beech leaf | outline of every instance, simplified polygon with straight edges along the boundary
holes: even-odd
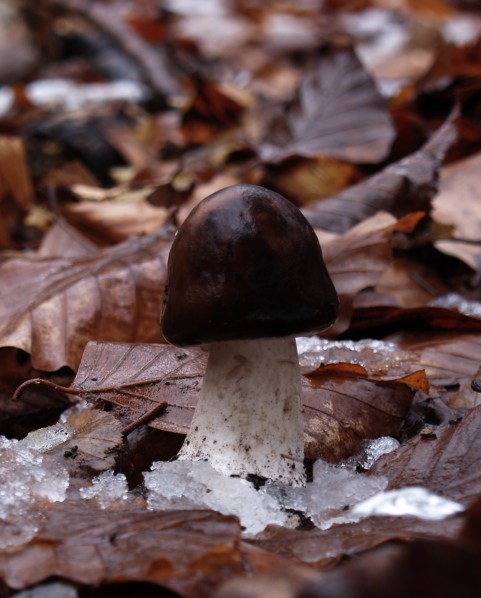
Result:
[[[186,435],[191,422],[206,366],[207,355],[199,349],[180,349],[167,345],[153,345],[89,342],[77,376],[72,385],[72,389],[84,391],[86,400],[103,401],[111,406],[114,412],[131,421],[138,419],[164,401],[168,403],[167,409],[159,416],[149,422],[150,427]],[[329,369],[325,376],[311,374],[311,378],[303,378],[302,396],[304,404],[306,456],[313,459],[322,458],[331,462],[336,462],[359,451],[362,439],[397,434],[409,410],[414,392],[413,388],[403,382],[372,380],[355,376],[348,364],[345,370],[337,368],[334,373]]]
[[[330,50],[320,57],[316,65],[302,79],[299,87],[297,100],[287,112],[287,127],[292,138],[282,147],[267,143],[261,147],[261,159],[272,162],[280,161],[292,155],[311,157],[324,154],[356,163],[377,163],[386,157],[394,137],[394,129],[384,102],[371,76],[361,63],[353,49]]]
[[[430,435],[421,434],[402,444],[399,448],[388,455],[382,456],[368,472],[373,475],[379,475],[387,477],[389,481],[389,489],[399,488],[407,486],[422,486],[434,493],[467,505],[481,494],[481,465],[479,457],[481,449],[481,438],[479,431],[481,424],[481,405],[470,410],[460,422],[437,428],[432,428]]]
[[[235,517],[198,510],[159,511],[155,512],[135,511],[112,512],[95,510],[90,505],[67,502],[56,503],[46,516],[47,520],[40,534],[20,550],[0,553],[0,577],[9,588],[18,590],[38,583],[50,577],[58,577],[76,583],[93,586],[108,583],[135,581],[148,581],[170,589],[187,598],[211,595],[215,587],[235,574],[251,572],[252,565],[239,546],[240,526]],[[275,558],[267,554],[271,561]]]
[[[17,347],[31,354],[33,366],[39,370],[54,371],[66,365],[76,370],[86,343],[92,338],[125,341],[157,342],[163,340],[158,323],[166,271],[166,263],[172,235],[167,229],[161,229],[157,234],[144,237],[131,237],[119,245],[102,250],[92,256],[74,258],[28,259],[12,259],[0,264],[0,275],[4,282],[0,291],[0,345]]]
[[[402,540],[406,541],[417,539],[453,538],[457,536],[463,523],[462,518],[453,518],[442,521],[429,521],[408,517],[381,517],[377,516],[367,518],[357,522],[340,524],[326,530],[313,529],[307,532],[300,530],[294,530],[276,526],[269,526],[251,542],[266,551],[291,559],[309,563],[318,569],[329,568],[338,563],[343,557],[355,554],[393,540]]]
[[[430,212],[432,199],[437,191],[440,168],[447,151],[457,138],[457,131],[453,118],[449,118],[419,150],[397,162],[389,165],[385,169],[369,178],[340,192],[334,196],[311,203],[301,211],[313,226],[327,230],[338,232],[344,232],[363,220],[372,216],[379,210],[387,211],[399,218],[411,212]]]
[[[341,302],[341,314],[335,323],[325,334],[334,337],[348,328],[352,313],[352,308],[354,296],[363,289],[375,285],[391,261],[391,243],[392,231],[396,221],[390,214],[380,212],[374,216],[362,222],[345,234],[323,245],[323,252],[325,261]]]

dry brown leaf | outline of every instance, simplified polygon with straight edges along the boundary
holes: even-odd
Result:
[[[479,431],[481,424],[481,405],[470,410],[461,422],[438,428],[432,428],[430,435],[421,434],[402,444],[400,448],[380,458],[368,472],[373,475],[383,475],[389,479],[389,489],[400,488],[407,486],[422,486],[432,492],[467,505],[481,494],[481,463],[479,457],[481,449],[481,438]]]
[[[354,296],[364,288],[374,286],[391,261],[391,238],[395,219],[389,214],[380,212],[375,216],[366,220],[350,230],[345,234],[334,239],[323,246],[323,253],[326,264],[341,301],[341,313],[337,321],[325,334],[334,337],[348,328],[352,313]]]
[[[167,212],[166,208],[152,206],[147,201],[126,201],[118,200],[97,202],[89,201],[83,201],[79,203],[64,204],[61,210],[62,214],[70,224],[76,227],[86,236],[105,245],[106,243],[113,244],[123,241],[132,235],[144,235],[153,234],[164,224]],[[142,192],[149,194],[153,192],[151,188]]]
[[[67,441],[46,452],[55,457],[69,468],[71,474],[86,472],[91,475],[111,469],[115,466],[116,458],[116,452],[122,447],[123,439],[121,432],[123,425],[118,419],[111,414],[95,410],[91,411],[85,410],[68,419],[68,422],[76,427],[78,432]]]
[[[61,217],[57,217],[54,223],[44,236],[37,253],[38,258],[74,258],[90,256],[96,254],[99,248],[91,241],[84,236]]]
[[[420,261],[413,258],[400,256],[395,258],[382,274],[375,288],[377,292],[392,298],[392,304],[402,308],[411,308],[424,306],[436,296],[447,292],[448,288],[434,270]],[[363,307],[368,307],[368,303],[364,303]],[[373,302],[372,307],[377,305]]]
[[[338,232],[343,232],[379,211],[384,210],[400,217],[412,212],[423,211],[429,213],[431,208],[431,201],[437,190],[437,180],[441,165],[447,151],[457,138],[457,130],[452,118],[449,118],[444,125],[440,127],[421,149],[397,162],[389,165],[385,169],[364,181],[345,190],[332,197],[311,204],[302,210],[304,214],[313,226]]]
[[[442,169],[440,177],[439,191],[434,200],[433,218],[448,225],[454,225],[454,235],[460,239],[481,241],[481,224],[479,216],[479,205],[481,198],[481,192],[479,184],[479,173],[481,166],[481,152],[450,165]]]
[[[13,259],[0,264],[0,275],[4,282],[0,292],[0,333],[1,345],[18,347],[31,354],[33,366],[40,370],[54,371],[66,365],[75,370],[79,364],[85,344],[92,338],[126,341],[160,342],[162,338],[158,324],[166,272],[166,263],[172,235],[169,230],[163,229],[155,234],[144,238],[133,237],[116,246],[107,248],[92,256],[69,259],[57,258],[41,260],[31,259]]]
[[[381,382],[353,375],[349,366],[344,374],[338,370],[334,375],[322,368],[310,374],[309,378],[303,378],[303,395],[305,426],[305,456],[311,459],[322,459],[332,464],[360,452],[363,439],[385,436],[397,436],[409,411],[415,390],[401,381]]]
[[[373,80],[361,63],[352,49],[333,49],[320,58],[312,70],[304,75],[299,87],[297,101],[286,113],[286,138],[278,146],[275,139],[271,139],[260,148],[261,159],[267,162],[277,162],[294,155],[313,157],[323,154],[356,163],[377,163],[386,157],[394,137],[394,129],[385,105]]]
[[[165,401],[169,404],[166,410],[148,424],[162,430],[183,434],[187,433],[197,401],[208,356],[198,348],[186,350],[166,345],[149,345],[90,342],[87,347],[76,378],[72,385],[72,389],[84,391],[87,400],[106,401],[114,411],[132,422]],[[331,368],[321,375],[322,370],[311,373],[309,379],[303,378],[302,394],[304,405],[306,456],[312,459],[322,458],[332,463],[358,452],[363,439],[398,434],[410,407],[414,391],[407,383],[366,379],[364,374],[357,378],[348,365],[346,371],[341,366],[333,373]]]

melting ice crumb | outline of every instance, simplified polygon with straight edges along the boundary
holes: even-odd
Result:
[[[354,515],[361,517],[365,517],[373,515],[400,516],[413,516],[424,519],[431,520],[440,520],[463,511],[464,507],[458,503],[434,494],[424,488],[418,487],[407,487],[402,489],[379,493],[356,505],[353,510]]]
[[[125,474],[119,474],[115,475],[113,471],[108,471],[102,473],[93,479],[92,486],[80,489],[81,496],[85,499],[95,499],[98,503],[101,509],[106,509],[117,506],[123,501],[128,500],[128,488]]]
[[[361,365],[369,371],[388,371],[399,367],[404,357],[404,352],[399,349],[396,344],[380,340],[366,339],[359,341],[331,341],[314,337],[298,337],[296,341],[299,357],[300,365],[304,367],[316,367],[322,364],[345,362]]]
[[[470,301],[465,299],[460,295],[456,293],[447,293],[449,294],[442,295],[431,301],[429,305],[436,307],[455,308],[460,312],[466,315],[476,317],[481,317],[481,302],[477,301]]]
[[[363,448],[360,453],[341,462],[340,466],[352,470],[360,469],[365,470],[369,470],[376,460],[383,455],[391,452],[399,447],[400,443],[395,438],[389,437],[381,437],[376,439],[364,441]]]
[[[190,507],[212,509],[224,514],[238,516],[246,536],[252,536],[262,531],[269,523],[291,527],[300,520],[292,515],[292,510],[305,515],[320,529],[327,529],[333,525],[354,522],[371,515],[411,515],[421,518],[440,519],[463,509],[460,505],[434,495],[423,489],[408,488],[394,492],[384,492],[388,482],[386,478],[366,475],[341,466],[331,465],[320,460],[314,464],[313,481],[304,488],[290,486],[277,482],[268,482],[257,492],[249,482],[239,478],[226,477],[214,470],[208,463],[181,460],[172,462],[158,462],[153,464],[152,471],[144,474],[145,484],[149,491],[148,508],[154,511],[172,507],[171,500],[188,499]],[[394,439],[378,439],[378,451],[394,446]],[[185,508],[185,503],[179,502],[176,508]]]
[[[318,460],[314,465],[313,476],[313,482],[307,484],[306,488],[295,488],[272,482],[268,482],[265,487],[268,494],[275,498],[280,508],[299,510],[309,517],[316,526],[321,529],[327,529],[336,523],[344,523],[352,521],[357,521],[360,517],[354,517],[350,511],[351,507],[357,503],[385,489],[388,483],[386,478],[362,475]]]
[[[293,487],[278,482],[269,482],[257,492],[249,482],[239,478],[226,477],[214,470],[208,463],[180,460],[173,462],[158,462],[153,464],[152,471],[144,474],[146,486],[149,490],[148,507],[153,510],[166,507],[163,499],[184,497],[189,499],[201,508],[209,508],[225,514],[238,515],[246,535],[254,535],[260,532],[269,524],[290,526],[293,518],[287,509],[303,512],[310,517],[314,524],[323,529],[330,527],[333,523],[351,521],[352,517],[344,513],[344,509],[384,489],[387,485],[387,479],[365,476],[318,461],[314,464],[314,481],[305,488]]]
[[[49,503],[64,500],[69,483],[69,476],[67,470],[52,458],[43,455],[25,444],[24,441],[10,440],[0,436],[0,548],[7,548],[17,546],[29,541],[36,534],[42,523],[44,510]]]
[[[78,598],[78,593],[76,588],[63,582],[53,582],[34,587],[15,594],[15,598]]]
[[[281,511],[277,500],[262,491],[257,492],[250,483],[240,478],[227,477],[217,472],[206,462],[194,462],[186,460],[179,460],[172,462],[157,462],[152,465],[152,471],[144,474],[145,485],[149,490],[148,507],[153,510],[164,507],[163,497],[171,499],[182,497],[189,499],[201,508],[212,509],[227,515],[237,515],[247,534],[255,534],[261,531],[270,523],[281,525],[285,525],[289,519],[289,515]]]
[[[60,423],[30,432],[21,442],[22,445],[40,452],[45,452],[65,442],[77,434],[78,431],[76,427],[66,421],[65,423]]]

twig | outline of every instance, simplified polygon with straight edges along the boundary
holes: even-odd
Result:
[[[148,423],[159,415],[164,412],[169,405],[166,401],[165,401],[157,405],[147,412],[142,416],[121,430],[121,435],[126,436],[128,435],[133,431],[140,426]]]

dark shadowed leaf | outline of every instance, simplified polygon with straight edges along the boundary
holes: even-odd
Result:
[[[323,154],[357,163],[378,163],[386,156],[394,137],[394,129],[383,100],[371,76],[363,66],[352,49],[330,50],[320,57],[316,65],[302,79],[299,87],[297,100],[287,112],[287,128],[291,137],[286,144],[281,147],[268,142],[261,147],[261,159],[268,162],[277,162],[295,154],[310,157]]]
[[[428,213],[431,209],[431,201],[437,190],[440,167],[447,151],[457,138],[457,132],[453,120],[449,119],[420,150],[396,163],[387,166],[384,170],[364,181],[342,191],[335,196],[312,203],[302,210],[307,219],[316,227],[337,232],[344,232],[356,224],[382,210],[389,212],[399,218],[411,212],[423,211]]]
[[[397,450],[380,458],[369,471],[374,475],[385,475],[389,481],[389,488],[399,488],[407,486],[422,486],[433,492],[464,504],[468,504],[481,494],[481,461],[479,457],[481,450],[481,436],[479,432],[481,425],[481,405],[470,410],[460,423],[454,422],[444,427],[433,428],[428,436],[421,434],[406,442]]]
[[[481,585],[481,577],[479,565],[480,553],[465,546],[461,543],[438,540],[434,541],[417,540],[407,545],[393,545],[383,546],[348,562],[297,594],[296,598],[403,598],[424,598],[431,596],[438,598],[449,598],[456,596],[463,598],[478,598]]]

